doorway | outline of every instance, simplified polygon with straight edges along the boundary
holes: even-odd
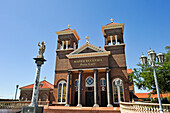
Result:
[[[101,107],[106,107],[107,105],[107,95],[106,91],[101,91]]]
[[[94,92],[86,92],[86,106],[88,106],[92,107],[94,104]]]
[[[74,105],[77,106],[78,102],[78,92],[76,90],[75,95],[75,100]]]

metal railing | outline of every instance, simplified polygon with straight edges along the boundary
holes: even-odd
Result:
[[[121,113],[160,113],[159,104],[157,103],[149,103],[135,102],[130,103],[128,102],[120,102],[120,107]],[[170,113],[170,104],[162,104],[163,109],[164,113]]]

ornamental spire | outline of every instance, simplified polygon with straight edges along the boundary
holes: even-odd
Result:
[[[114,19],[112,18],[110,20],[113,24]]]
[[[72,26],[68,24],[67,27],[70,28]]]
[[[86,43],[89,43],[89,36],[87,34],[86,39]]]
[[[46,76],[44,76],[44,80],[46,80]]]

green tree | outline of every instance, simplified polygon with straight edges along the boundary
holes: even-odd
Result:
[[[133,69],[133,73],[130,74],[130,80],[133,81],[134,84],[140,89],[149,90],[147,91],[152,90],[153,90],[154,93],[156,93],[156,89],[154,77],[153,73],[153,69],[147,64],[145,67],[143,66],[139,63],[136,65],[140,67],[139,68],[135,68]],[[158,81],[159,88],[161,92],[162,93],[166,93],[170,92],[170,46],[166,46],[165,49],[168,51],[165,54],[165,60],[162,67],[160,67],[156,68],[157,77]],[[144,68],[147,67],[149,68]]]

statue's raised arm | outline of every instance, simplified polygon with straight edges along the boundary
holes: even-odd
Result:
[[[39,56],[36,57],[39,58],[44,58],[43,54],[45,51],[45,43],[47,42],[43,41],[41,42],[41,46],[39,41],[38,46],[40,47],[39,50]]]

